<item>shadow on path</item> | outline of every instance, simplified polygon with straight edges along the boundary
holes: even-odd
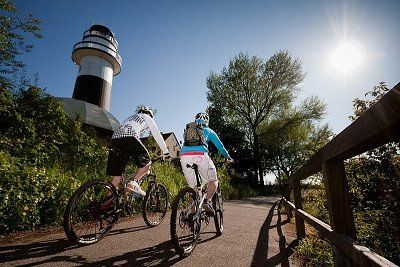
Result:
[[[70,263],[75,266],[118,266],[122,265],[127,266],[171,266],[183,259],[174,250],[172,242],[169,240],[156,245],[121,254],[105,259],[94,261],[87,258],[83,255],[79,255],[78,250],[68,255],[60,255],[60,253],[70,250],[78,249],[83,246],[70,243],[67,239],[56,239],[40,242],[36,242],[28,244],[4,246],[0,248],[0,263],[4,263],[21,260],[30,260],[22,266],[36,266],[46,264],[52,264],[56,266],[61,264]],[[113,230],[107,235],[115,235],[139,231],[149,228],[146,226],[139,226],[130,228]],[[202,233],[204,239],[199,239],[199,244],[207,242],[216,238],[215,232],[211,232],[207,231]],[[107,242],[103,240],[102,242]]]
[[[253,267],[258,266],[275,266],[279,264],[283,267],[289,267],[289,258],[293,253],[293,248],[298,244],[298,240],[296,239],[286,246],[286,239],[284,235],[282,230],[282,226],[289,222],[289,219],[282,221],[281,214],[279,207],[279,199],[271,207],[268,214],[266,219],[261,228],[260,231],[255,252],[253,256],[252,265]],[[276,228],[279,239],[279,253],[269,258],[268,257],[270,231],[274,229]],[[275,208],[277,211],[277,221],[275,225],[271,225],[274,214]]]
[[[155,246],[152,246],[134,251],[129,252],[105,259],[97,261],[89,261],[82,256],[61,256],[63,255],[56,256],[40,261],[35,262],[30,264],[24,264],[24,266],[35,266],[44,264],[51,263],[57,266],[57,263],[66,262],[74,263],[75,266],[122,266],[170,266],[177,262],[181,260],[175,252],[171,241],[166,241]]]
[[[66,251],[84,246],[76,243],[72,243],[65,238],[61,239],[57,239],[35,242],[27,244],[16,245],[0,246],[0,263],[35,258],[50,256],[56,254]],[[117,235],[121,234],[134,232],[143,230],[149,228],[146,226],[137,226],[139,227],[134,227],[122,229],[116,229],[109,232],[107,236]],[[76,262],[74,259],[72,262]]]

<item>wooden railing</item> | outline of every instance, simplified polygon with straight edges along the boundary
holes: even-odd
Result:
[[[300,239],[305,237],[305,221],[313,227],[325,238],[329,241],[332,246],[335,266],[397,266],[365,247],[356,244],[356,231],[353,214],[350,204],[349,189],[345,173],[344,160],[348,159],[388,143],[400,140],[400,82],[363,114],[316,153],[291,177],[285,186],[283,202],[290,217],[293,211],[295,211],[297,237]],[[313,175],[322,171],[329,211],[330,226],[303,211],[300,181]],[[292,189],[294,194],[294,204],[289,202]]]

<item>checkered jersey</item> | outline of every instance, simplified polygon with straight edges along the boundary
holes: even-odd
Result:
[[[148,129],[149,128],[144,118],[143,119],[143,114],[134,114],[121,123],[118,127],[114,132],[112,136],[112,139],[127,137],[134,137],[138,139],[141,137],[142,133]]]
[[[153,118],[146,114],[142,113],[138,113],[131,116],[121,123],[118,127],[114,132],[112,136],[112,139],[127,137],[135,137],[138,141],[142,135],[146,130],[150,130],[152,135],[164,154],[169,153],[168,149],[162,136]]]

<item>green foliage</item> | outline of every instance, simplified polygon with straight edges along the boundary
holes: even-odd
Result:
[[[400,166],[400,155],[391,155],[392,160],[378,160],[364,156],[350,160],[346,166],[347,177],[349,184],[357,231],[358,241],[383,256],[396,263],[400,263],[400,197],[396,189],[400,187],[400,177],[396,172]]]
[[[29,44],[25,44],[24,38],[24,34],[31,34],[37,38],[43,38],[40,34],[41,29],[40,20],[34,18],[31,14],[25,15],[20,14],[15,6],[11,1],[5,0],[0,0],[0,76],[0,87],[9,87],[12,83],[12,76],[16,74],[16,72],[24,68],[25,66],[17,57],[23,53],[31,51],[34,45]]]
[[[266,165],[268,170],[274,173],[279,184],[283,183],[313,155],[317,151],[328,142],[328,138],[333,134],[327,124],[320,127],[315,124],[322,118],[325,107],[318,99],[305,104],[296,111],[288,111],[280,118],[264,124],[260,128],[261,142],[260,140],[264,164]]]
[[[32,229],[41,225],[54,225],[60,223],[62,215],[63,209],[67,202],[69,197],[79,185],[78,179],[59,172],[59,168],[56,167],[48,169],[25,164],[20,162],[19,159],[11,156],[5,152],[0,152],[0,196],[3,201],[0,207],[0,233],[9,230],[13,230]]]
[[[300,241],[298,246],[295,249],[296,254],[302,259],[305,266],[333,266],[333,259],[332,250],[328,242],[324,240],[317,237],[306,237]]]
[[[353,211],[357,233],[357,240],[360,244],[369,248],[393,262],[399,265],[400,261],[400,196],[397,189],[400,187],[400,143],[390,143],[385,145],[352,159],[348,160],[345,165],[346,171],[346,176],[349,186]],[[328,223],[330,219],[327,217],[325,197],[322,184],[303,190],[303,197],[305,198],[304,209],[316,217]],[[354,120],[361,116],[365,111],[375,103],[389,90],[385,83],[381,83],[365,94],[370,99],[356,99],[353,101],[354,113],[350,118]]]
[[[322,221],[328,224],[330,223],[326,195],[325,191],[324,186],[321,181],[320,183],[311,185],[303,186],[302,195],[303,205],[303,209],[308,213]]]
[[[62,109],[62,104],[39,88],[32,87],[27,90],[21,90],[14,92],[4,88],[0,97],[0,117],[2,123],[0,129],[0,199],[6,200],[0,204],[0,233],[9,230],[31,229],[43,225],[51,225],[59,223],[65,204],[77,187],[87,180],[97,178],[105,178],[105,165],[107,157],[107,149],[101,146],[95,135],[93,129],[83,127],[79,121],[71,121]]]

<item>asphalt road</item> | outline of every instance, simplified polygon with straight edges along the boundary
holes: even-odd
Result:
[[[107,236],[98,243],[87,246],[79,246],[69,243],[62,231],[57,231],[53,233],[34,238],[28,237],[12,243],[0,245],[0,266],[159,266],[253,266],[294,266],[298,266],[293,258],[291,246],[295,243],[293,225],[287,222],[285,215],[279,214],[276,203],[280,198],[272,197],[259,197],[245,200],[225,202],[224,225],[224,232],[222,236],[216,237],[214,224],[210,224],[203,231],[200,241],[191,256],[182,259],[176,254],[170,241],[169,226],[169,214],[158,227],[152,228],[147,227],[141,217],[120,222]]]

